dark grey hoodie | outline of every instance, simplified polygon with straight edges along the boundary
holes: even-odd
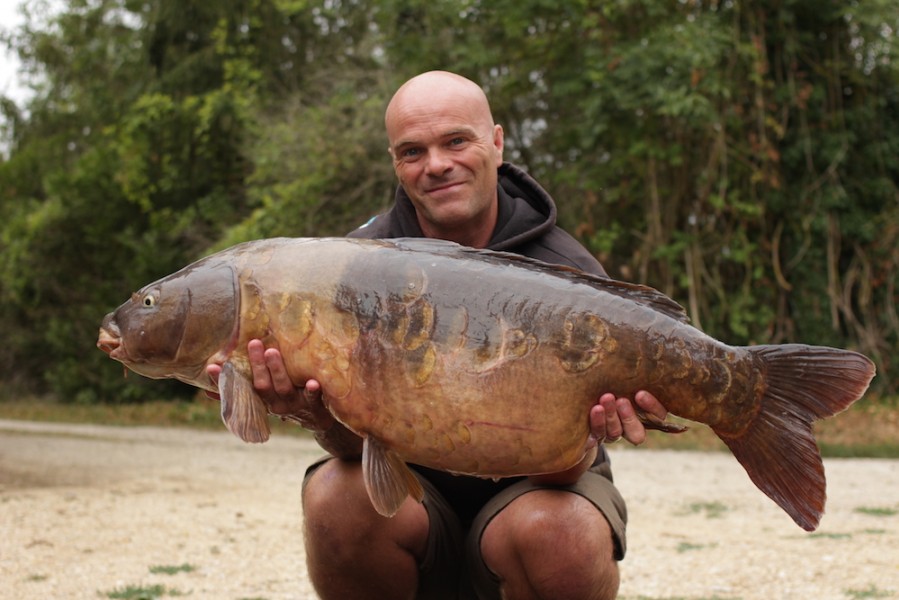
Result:
[[[605,271],[596,259],[570,235],[556,225],[557,208],[549,194],[531,177],[523,169],[505,162],[499,169],[498,191],[499,207],[498,220],[489,244],[488,249],[512,252],[551,263],[572,266],[588,272],[606,276]],[[413,204],[403,188],[398,186],[394,206],[387,212],[377,216],[361,227],[348,234],[349,237],[366,238],[425,237],[418,222]]]

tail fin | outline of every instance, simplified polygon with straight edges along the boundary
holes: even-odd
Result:
[[[799,526],[808,531],[816,530],[823,512],[826,494],[824,468],[811,426],[814,420],[828,417],[844,410],[863,395],[875,373],[875,367],[867,357],[852,351],[823,347],[787,344],[781,345],[755,346],[749,349],[760,361],[767,378],[767,388],[763,397],[760,412],[746,431],[737,438],[718,434],[746,470],[754,484],[787,512]]]

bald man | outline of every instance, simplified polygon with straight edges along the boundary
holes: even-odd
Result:
[[[375,512],[364,487],[361,470],[361,439],[335,421],[323,406],[317,380],[298,390],[287,376],[280,353],[254,339],[249,346],[255,386],[273,413],[290,416],[311,430],[328,455],[309,468],[302,488],[308,573],[322,599],[564,599],[595,600],[616,598],[619,581],[617,561],[625,556],[625,503],[612,483],[608,457],[601,443],[592,444],[581,463],[562,473],[494,481],[455,475],[413,466],[426,492],[421,505],[409,497],[394,517],[386,519]],[[479,86],[460,75],[435,70],[410,79],[395,93],[384,114],[390,153],[399,183],[393,208],[348,235],[354,238],[430,237],[449,240],[472,247],[508,251],[602,275],[606,272],[591,254],[556,225],[556,206],[547,192],[522,170],[503,161],[503,128],[494,122],[487,98]],[[589,420],[593,438],[598,442],[626,439],[639,445],[646,437],[631,400],[604,393],[584,418]],[[641,409],[663,420],[668,413],[652,395],[642,391],[633,399]]]

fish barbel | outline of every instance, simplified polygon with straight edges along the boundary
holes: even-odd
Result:
[[[298,386],[313,378],[321,383],[324,404],[337,420],[363,438],[363,476],[374,506],[381,514],[392,515],[409,494],[421,499],[421,490],[406,463],[491,478],[559,472],[578,464],[588,448],[590,408],[604,392],[630,397],[641,388],[654,394],[670,413],[711,426],[743,466],[754,483],[806,530],[815,530],[824,511],[826,477],[810,423],[843,410],[863,395],[876,371],[871,360],[849,350],[793,344],[740,347],[725,345],[688,324],[683,307],[652,288],[612,280],[510,254],[468,248],[432,239],[360,240],[341,238],[281,238],[250,242],[216,253],[141,289],[103,321],[97,345],[133,371],[152,378],[174,378],[221,395],[223,419],[229,429],[248,443],[268,439],[267,407],[254,390],[246,346],[254,337],[281,351],[290,378]],[[206,367],[214,362],[223,366],[217,387],[206,374]]]

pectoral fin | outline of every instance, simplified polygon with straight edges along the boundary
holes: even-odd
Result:
[[[377,439],[367,435],[364,441],[362,462],[363,476],[366,489],[376,511],[383,516],[391,517],[397,512],[408,495],[421,502],[424,493],[421,484],[403,460],[393,452],[384,447]]]
[[[221,399],[221,412],[223,421],[229,430],[246,442],[253,443],[259,443],[267,441],[270,435],[266,406],[253,387],[251,378],[238,370],[233,363],[229,361],[223,364],[219,380],[219,392]]]

